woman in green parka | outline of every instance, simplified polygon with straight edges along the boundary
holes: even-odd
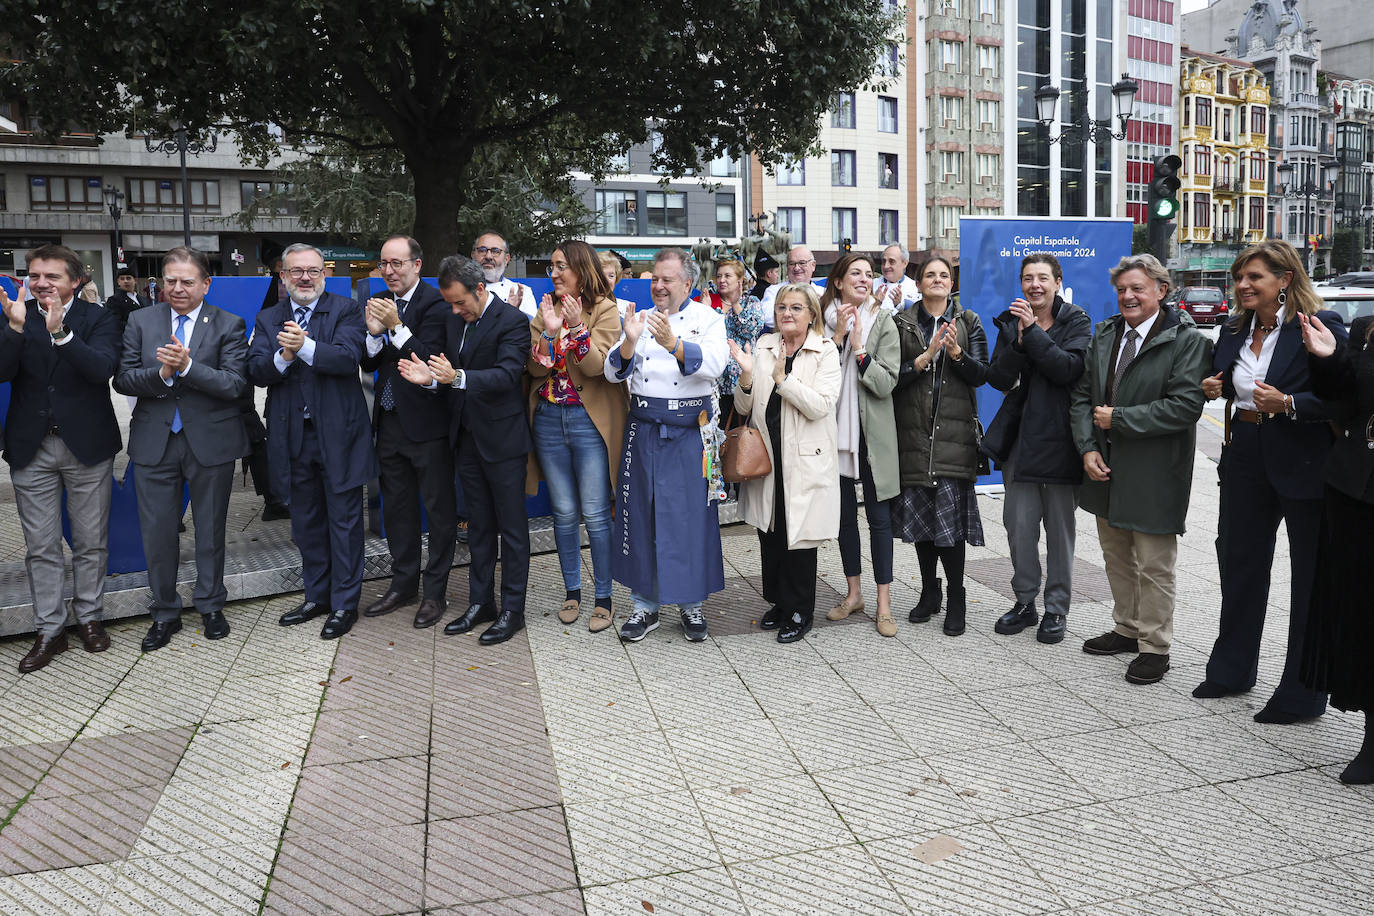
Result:
[[[905,541],[914,542],[923,583],[920,599],[909,615],[910,622],[925,622],[940,611],[942,600],[940,580],[936,576],[937,559],[943,567],[948,587],[944,632],[952,637],[964,633],[966,610],[964,584],[965,546],[984,544],[974,488],[979,463],[976,389],[987,379],[988,351],[985,332],[977,315],[962,308],[953,293],[952,266],[938,255],[923,264],[917,277],[922,300],[895,318],[900,346],[900,369],[893,399],[897,426],[901,492],[894,504],[894,529]]]

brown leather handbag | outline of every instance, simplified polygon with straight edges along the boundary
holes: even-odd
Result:
[[[766,477],[773,471],[762,433],[758,430],[742,422],[737,425],[733,423],[739,417],[732,408],[727,424],[725,439],[720,448],[720,454],[722,477],[728,484]]]

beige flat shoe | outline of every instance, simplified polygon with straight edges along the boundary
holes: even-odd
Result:
[[[594,608],[588,626],[590,632],[596,633],[606,629],[612,625],[613,619],[613,615],[609,609],[598,606]]]
[[[876,620],[876,628],[878,633],[884,637],[894,637],[897,633],[897,626],[895,620],[890,612],[886,613],[879,613]]]
[[[563,604],[558,613],[559,620],[565,624],[570,624],[575,622],[578,618],[580,614],[580,604],[576,601],[568,599]]]
[[[827,618],[832,621],[838,621],[847,619],[851,614],[862,611],[866,608],[861,597],[856,605],[849,605],[847,595],[846,598],[832,608],[828,613]]]

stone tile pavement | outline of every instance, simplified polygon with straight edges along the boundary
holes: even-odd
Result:
[[[1125,659],[1083,656],[1077,643],[1109,626],[1110,607],[1092,520],[1081,513],[1071,637],[1058,647],[992,635],[992,621],[1007,606],[1009,565],[997,498],[980,497],[988,546],[969,552],[970,631],[958,640],[902,619],[897,639],[879,639],[868,616],[819,626],[801,644],[782,646],[758,630],[757,542],[749,528],[726,529],[727,590],[707,604],[713,638],[688,645],[673,619],[636,646],[555,619],[562,592],[555,556],[534,558],[528,632],[500,648],[411,628],[409,611],[362,622],[341,642],[321,642],[313,625],[283,630],[275,620],[299,595],[230,606],[231,637],[206,643],[191,616],[169,648],[146,656],[137,650],[147,619],[114,623],[112,650],[93,657],[75,648],[42,672],[20,678],[14,666],[28,639],[0,643],[0,913],[89,914],[156,913],[1181,913],[1367,913],[1374,909],[1374,791],[1341,786],[1335,776],[1359,744],[1360,721],[1334,712],[1311,724],[1261,727],[1250,720],[1279,676],[1285,620],[1286,561],[1280,548],[1259,686],[1251,695],[1204,703],[1191,698],[1216,629],[1214,429],[1203,423],[1190,524],[1180,552],[1176,665],[1162,684],[1138,688],[1123,681]],[[919,586],[911,548],[898,546],[897,610],[914,604]],[[821,552],[821,613],[844,589],[837,549]],[[449,606],[465,603],[465,574],[455,569]]]

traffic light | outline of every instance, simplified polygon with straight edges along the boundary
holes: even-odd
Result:
[[[1181,183],[1179,176],[1183,162],[1179,156],[1170,154],[1153,158],[1153,175],[1149,184],[1148,203],[1150,248],[1162,264],[1168,260],[1169,241],[1176,229],[1175,218],[1180,208],[1178,194]]]
[[[841,251],[845,253],[850,253],[852,250],[852,242],[850,238],[843,238],[840,245]]]

